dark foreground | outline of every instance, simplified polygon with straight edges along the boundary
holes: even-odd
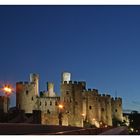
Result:
[[[111,128],[83,128],[79,127],[63,126],[44,125],[37,124],[33,124],[17,123],[16,123],[1,123],[0,126],[0,135],[127,135],[128,133],[127,128],[123,127]]]

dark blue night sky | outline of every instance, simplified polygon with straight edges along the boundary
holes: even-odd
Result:
[[[2,83],[11,82],[14,86],[17,81],[27,81],[31,72],[40,74],[40,90],[46,90],[46,81],[51,81],[55,83],[55,91],[60,94],[59,89],[61,78],[61,74],[64,70],[72,73],[72,80],[79,81],[84,79],[87,83],[87,88],[98,88],[100,93],[108,93],[113,96],[117,95],[123,97],[123,109],[131,109],[140,110],[140,6],[0,6],[0,59],[1,63],[0,72],[0,82]],[[14,104],[14,96],[13,94],[11,104]]]

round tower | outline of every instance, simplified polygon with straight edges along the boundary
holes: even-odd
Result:
[[[67,81],[68,84],[71,79],[71,73],[67,72],[63,72],[62,75],[62,83],[64,83],[64,81]]]
[[[30,76],[30,82],[36,83],[35,84],[35,95],[39,96],[39,75],[34,73],[31,73]]]
[[[33,113],[31,112],[35,109],[36,97],[34,93],[35,93],[35,85],[34,83],[22,82],[17,82],[16,85],[16,107],[20,110],[24,110],[26,114],[27,113]]]

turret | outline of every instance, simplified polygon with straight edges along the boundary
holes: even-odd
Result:
[[[63,72],[62,75],[62,83],[64,83],[64,81],[67,81],[68,84],[70,80],[71,82],[71,73],[67,72]]]
[[[48,96],[51,97],[55,96],[54,88],[54,84],[49,82],[47,82],[47,84]]]
[[[35,95],[39,96],[39,75],[37,74],[31,73],[30,76],[30,82],[33,82],[35,85]]]

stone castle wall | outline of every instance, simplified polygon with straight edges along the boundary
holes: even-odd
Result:
[[[112,126],[112,111],[111,100],[111,96],[110,95],[106,95],[105,97],[106,109],[106,124],[110,126]]]
[[[64,81],[64,83],[61,83],[61,101],[64,106],[65,110],[65,113],[63,113],[67,116],[68,124],[68,125],[75,126],[81,126],[82,124],[82,117],[83,109],[82,102],[82,98],[81,94],[83,90],[85,87],[84,88],[84,83],[80,82],[78,83],[75,81],[74,83],[70,81],[68,84],[67,81]]]
[[[48,114],[52,114],[54,112],[58,112],[58,106],[60,101],[60,97],[39,97],[37,100],[36,105],[37,103],[37,108],[35,109],[40,110],[43,112]]]
[[[122,99],[120,98],[114,98],[116,99],[112,98],[111,100],[112,110],[112,117],[117,120],[122,121],[123,119],[122,113],[123,115],[122,106]]]
[[[86,121],[91,124],[96,126],[100,126],[101,124],[99,123],[106,124],[112,127],[112,118],[115,118],[121,121],[122,119],[122,102],[121,98],[111,99],[111,95],[100,95],[96,89],[91,90],[91,89],[86,90],[86,84],[85,82],[69,81],[71,79],[68,77],[67,81],[62,80],[62,82],[60,88],[61,96],[59,97],[55,95],[54,91],[54,87],[53,83],[48,84],[48,92],[44,92],[41,96],[37,96],[36,91],[37,90],[36,86],[36,82],[18,82],[16,85],[16,106],[21,110],[25,110],[25,113],[32,113],[34,109],[35,110],[40,110],[42,113],[42,124],[52,124],[56,125],[59,124],[59,117],[60,111],[62,114],[62,124],[68,126],[68,125],[73,126],[78,126],[80,127],[84,125],[84,121]],[[59,103],[63,105],[63,109],[59,110],[61,109],[58,107]]]
[[[86,111],[84,111],[85,116],[87,120],[85,120],[92,124],[95,125],[95,122],[99,122],[100,120],[100,116],[101,118],[100,113],[100,109],[99,98],[98,91],[94,89],[93,90],[89,89],[87,90],[86,90],[83,92],[84,98],[85,101],[84,101],[86,105],[85,104]]]

